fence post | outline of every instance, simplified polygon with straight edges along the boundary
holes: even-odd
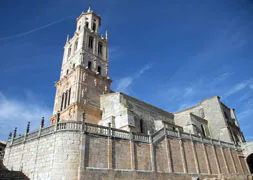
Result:
[[[15,127],[11,141],[11,145],[12,145],[15,137],[16,137],[17,127]]]
[[[39,137],[40,137],[42,128],[44,127],[44,117],[42,117],[39,131],[38,136]]]
[[[28,121],[25,134],[24,133],[24,137],[23,144],[26,140],[27,134],[29,133],[30,127],[30,121]]]

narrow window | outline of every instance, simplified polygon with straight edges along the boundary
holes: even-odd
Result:
[[[68,69],[66,72],[66,75],[68,75],[69,71]]]
[[[89,60],[88,65],[88,69],[91,69],[92,64]]]
[[[86,22],[85,25],[87,29],[89,26],[89,22]]]
[[[62,95],[61,106],[60,110],[62,111],[63,109],[64,97],[64,92]]]
[[[173,127],[173,131],[176,131],[175,127]]]
[[[97,71],[100,75],[101,73],[101,67],[99,65]]]
[[[102,48],[103,46],[101,42],[99,42],[98,45],[98,54],[102,54]]]
[[[71,46],[68,50],[68,57],[70,57],[71,53]]]
[[[68,94],[68,106],[70,103],[70,99],[71,93],[71,89],[70,87]]]
[[[89,36],[89,42],[88,47],[92,49],[93,49],[93,42],[94,38],[91,36]]]
[[[73,64],[73,70],[75,68],[75,64]]]
[[[228,120],[229,119],[227,113],[224,111],[225,118]]]
[[[201,123],[201,128],[203,136],[206,137],[206,135],[205,130],[203,125]]]
[[[76,51],[78,47],[78,38],[75,42],[74,50]]]
[[[79,24],[78,30],[79,32],[81,28],[81,24],[80,26]]]
[[[143,122],[142,118],[140,121],[140,132],[143,133],[144,133]]]
[[[96,23],[93,23],[93,25],[92,30],[95,31],[96,31]]]
[[[67,104],[68,96],[68,92],[66,92],[65,95],[64,106],[64,110],[66,108]]]

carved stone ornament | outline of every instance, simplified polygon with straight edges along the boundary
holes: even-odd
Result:
[[[97,79],[94,79],[94,85],[97,86]]]
[[[86,73],[83,73],[83,81],[86,81]]]
[[[85,94],[85,90],[83,88],[81,93],[82,97],[83,98]]]

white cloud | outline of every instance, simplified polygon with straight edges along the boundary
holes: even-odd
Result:
[[[0,92],[0,139],[5,140],[6,140],[10,131],[11,133],[16,126],[18,129],[18,134],[23,134],[25,131],[27,123],[29,120],[31,123],[31,130],[33,129],[37,129],[39,126],[42,115],[43,116],[47,119],[48,118],[49,118],[52,113],[52,111],[48,108],[42,105],[35,103],[37,98],[33,96],[31,92],[27,98],[23,101],[18,100],[11,98],[6,97],[5,95]]]
[[[26,32],[21,33],[14,35],[6,37],[4,37],[0,38],[0,41],[5,40],[9,40],[14,39],[28,35],[41,30],[49,27],[59,23],[66,20],[73,18],[73,16],[70,16],[63,18],[59,20],[55,21],[52,22],[37,28],[32,29]]]
[[[116,86],[116,91],[119,92],[123,92],[127,93],[129,87],[130,87],[134,80],[135,80],[141,76],[144,72],[151,68],[151,65],[149,64],[147,65],[146,65],[140,70],[132,76],[125,77],[119,80]]]
[[[226,72],[218,76],[212,80],[211,85],[213,86],[224,81],[230,77],[233,73],[229,72]]]
[[[224,98],[226,98],[244,89],[250,84],[251,84],[252,81],[251,80],[247,80],[242,82],[238,84],[237,84],[232,88],[231,89],[231,90],[226,93],[225,92]]]
[[[185,90],[185,92],[183,96],[184,97],[186,97],[192,94],[193,92],[193,88],[191,87],[187,87]]]

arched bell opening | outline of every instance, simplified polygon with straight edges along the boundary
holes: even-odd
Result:
[[[253,174],[253,153],[249,155],[246,160],[250,170],[251,174]]]

